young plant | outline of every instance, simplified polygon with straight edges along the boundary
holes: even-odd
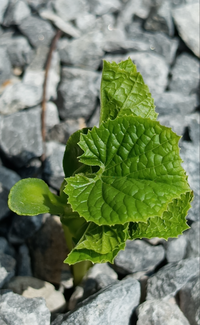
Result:
[[[189,228],[185,220],[193,194],[188,184],[186,174],[181,165],[182,161],[180,157],[178,144],[180,137],[169,128],[161,125],[157,120],[154,103],[148,88],[130,58],[118,64],[104,61],[101,86],[101,103],[100,126],[91,129],[85,128],[74,133],[68,140],[63,160],[63,166],[65,177],[58,196],[50,192],[48,186],[40,179],[24,179],[15,184],[9,195],[9,208],[18,214],[30,216],[49,212],[60,216],[64,230],[67,244],[70,252],[64,262],[74,266],[74,275],[76,284],[81,280],[91,263],[113,262],[119,251],[124,249],[127,239],[160,237],[166,239],[180,235],[183,231]]]

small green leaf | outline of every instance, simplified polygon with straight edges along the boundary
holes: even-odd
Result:
[[[29,178],[18,181],[12,188],[9,194],[8,203],[9,208],[14,212],[20,215],[24,215],[31,216],[46,213],[56,214],[59,215],[63,214],[66,206],[61,202],[60,198],[52,193],[49,189],[46,183],[40,179]]]
[[[145,84],[141,75],[137,70],[130,57],[127,61],[123,61],[118,64],[114,62],[110,63],[111,62],[104,61],[103,69],[102,73],[101,90],[101,109],[100,124],[105,121],[109,118],[114,120],[117,116],[121,116],[128,115],[135,116],[148,117],[156,121],[157,115],[155,108],[154,101],[150,94],[148,86]]]
[[[79,145],[78,147],[78,143],[80,140],[80,135],[83,134],[87,134],[89,128],[85,128],[77,131],[71,135],[67,142],[67,143],[63,159],[63,167],[66,178],[67,177],[71,176],[76,170],[84,166],[83,165],[77,158],[78,157],[83,153],[83,152]]]
[[[185,172],[181,165],[182,160],[179,155],[178,142],[180,138],[168,128],[160,125],[158,122],[143,118],[130,116],[107,121],[98,128],[94,127],[87,135],[82,135],[81,140],[79,144],[84,152],[80,159],[81,162],[87,165],[95,165],[101,168],[96,174],[89,175],[77,174],[73,177],[67,178],[67,185],[64,191],[69,197],[69,201],[73,210],[77,212],[88,221],[91,221],[99,225],[107,225],[124,224],[128,222],[146,222],[149,218],[157,216],[161,217],[168,205],[174,198],[180,198],[180,195],[190,191]]]
[[[186,194],[182,194],[180,199],[174,199],[168,206],[167,211],[164,212],[161,218],[157,217],[147,219],[147,223],[130,223],[130,239],[143,238],[151,238],[156,237],[163,238],[167,240],[170,237],[177,237],[184,231],[190,227],[187,225],[185,217],[186,217],[187,213],[191,206],[190,203],[193,197],[193,192],[187,192]]]

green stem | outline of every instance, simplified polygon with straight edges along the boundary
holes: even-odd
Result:
[[[72,269],[74,280],[74,285],[77,286],[82,280],[84,276],[88,270],[92,265],[93,264],[89,261],[83,261],[72,265]],[[68,249],[69,249],[70,252],[73,248],[72,236],[70,232],[68,227],[66,225],[62,224]]]

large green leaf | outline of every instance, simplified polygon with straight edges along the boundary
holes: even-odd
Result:
[[[69,197],[69,201],[73,210],[77,212],[88,221],[91,221],[99,225],[107,225],[124,224],[128,222],[146,222],[149,218],[157,216],[160,217],[167,209],[169,203],[176,198],[180,198],[180,195],[190,191],[185,172],[181,165],[182,161],[179,154],[178,142],[180,138],[168,128],[160,125],[158,122],[143,118],[130,116],[129,118],[125,117],[117,118],[114,120],[109,120],[98,128],[94,127],[87,135],[82,135],[81,140],[79,144],[84,152],[80,159],[83,164],[99,166],[100,170],[95,174],[88,175],[78,174],[67,179],[67,185],[64,191]]]
[[[82,260],[88,260],[94,263],[110,262],[112,263],[114,258],[119,251],[120,250],[125,248],[125,243],[128,238],[128,224],[124,225],[117,225],[112,227],[110,226],[99,226],[93,223],[89,223],[87,227],[83,233],[81,237],[74,248],[70,253],[65,261],[65,262],[69,264],[73,264],[78,262]]]
[[[62,203],[59,197],[53,194],[49,189],[46,183],[40,179],[28,178],[18,181],[12,188],[9,194],[8,203],[9,208],[16,213],[20,215],[24,215],[31,216],[40,214],[44,213],[48,213],[61,215],[65,213],[66,205]]]
[[[157,118],[157,114],[155,111],[154,101],[150,94],[148,86],[145,84],[143,79],[141,75],[137,70],[130,57],[127,61],[123,61],[118,64],[114,62],[110,63],[111,62],[104,61],[102,74],[101,89],[101,110],[100,123],[105,121],[109,118],[114,120],[117,116],[121,116],[128,115],[135,116],[148,117],[154,120]]]
[[[151,238],[156,237],[163,238],[167,240],[170,237],[177,237],[184,231],[189,228],[186,222],[185,215],[186,217],[187,213],[191,206],[190,203],[193,197],[193,192],[187,192],[186,194],[182,194],[180,199],[175,199],[168,205],[168,209],[163,214],[161,218],[157,217],[147,219],[147,223],[139,222],[141,223],[130,223],[130,239],[143,238]]]

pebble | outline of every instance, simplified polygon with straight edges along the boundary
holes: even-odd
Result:
[[[58,16],[59,16],[65,21],[69,21],[74,20],[77,16],[82,15],[84,15],[85,14],[88,8],[87,1],[83,0],[78,0],[75,2],[72,0],[68,0],[66,4],[66,1],[64,0],[56,0],[53,5],[54,5],[54,8]]]
[[[11,64],[9,59],[5,48],[4,47],[0,47],[0,55],[1,59],[0,64],[0,86],[5,82],[9,80],[12,74],[11,69]],[[0,105],[0,114],[1,112],[1,103]]]
[[[17,294],[12,293],[11,291],[0,296],[0,312],[1,318],[6,322],[4,323],[9,325],[13,324],[18,325],[26,324],[37,325],[50,325],[50,312],[46,306],[44,298],[31,298],[33,299],[23,297]],[[15,306],[15,308],[12,307]]]
[[[52,128],[56,125],[60,123],[59,115],[58,113],[58,109],[56,105],[52,102],[48,102],[46,103],[45,120],[45,124],[47,129],[51,129]]]
[[[45,179],[46,179],[51,186],[56,189],[59,190],[64,178],[64,173],[62,165],[63,158],[65,149],[65,145],[55,142],[51,141],[46,143],[46,158],[44,164],[44,171],[43,169]]]
[[[0,288],[1,288],[15,275],[16,261],[12,256],[2,253],[0,253]]]
[[[58,316],[53,322],[52,325],[64,325],[73,324],[80,325],[84,324],[91,325],[99,325],[103,324],[108,325],[114,324],[123,325],[128,325],[132,314],[139,303],[140,297],[140,286],[138,281],[130,278],[120,281],[119,283],[113,284],[103,289],[86,300],[72,313],[68,313],[63,316],[63,315]]]
[[[26,36],[33,47],[37,47],[42,45],[49,46],[54,36],[54,30],[51,24],[47,21],[35,16],[30,16],[22,20],[18,27],[19,27],[20,31]]]
[[[197,2],[195,3],[190,3],[174,8],[172,12],[174,20],[180,35],[183,40],[187,45],[194,53],[197,57],[200,57],[199,40],[198,28],[199,26],[199,3]]]
[[[160,245],[156,246],[152,246],[144,241],[140,240],[136,240],[132,241],[127,241],[126,246],[124,251],[120,251],[115,260],[115,266],[120,273],[125,274],[134,273],[139,271],[143,271],[148,272],[153,271],[157,265],[161,263],[165,256],[165,252],[164,248]]]
[[[184,53],[180,55],[179,55],[171,71],[172,77],[171,81],[169,84],[169,89],[176,92],[179,92],[185,96],[197,92],[198,87],[199,83],[199,70],[200,66],[198,60],[194,57],[189,54],[185,53]]]
[[[4,15],[5,12],[9,3],[9,0],[1,0],[0,5],[0,24],[2,24]]]
[[[76,68],[64,67],[62,70],[61,82],[58,88],[58,101],[61,105],[58,105],[59,112],[62,119],[74,118],[78,118],[82,117],[87,118],[91,115],[95,107],[97,99],[97,92],[95,84],[96,80],[98,79],[99,73]]]
[[[188,321],[181,311],[177,305],[174,305],[167,302],[165,302],[161,300],[150,300],[152,301],[147,301],[140,305],[137,310],[138,316],[138,318],[137,325],[147,325],[151,324],[158,325],[162,324],[163,325],[190,325]]]
[[[32,54],[32,49],[26,38],[22,36],[16,36],[11,39],[10,42],[7,47],[7,51],[9,56],[10,61],[13,67],[18,67],[23,68],[28,65],[31,61]]]
[[[199,257],[194,257],[196,258],[187,259],[179,261],[180,262],[169,263],[163,267],[154,275],[148,279],[147,284],[147,300],[158,299],[164,299],[166,300],[175,295],[190,279],[198,274],[199,270]]]
[[[186,256],[187,258],[191,258],[200,256],[200,221],[198,221],[192,223],[191,228],[184,233],[187,240],[187,247]]]
[[[177,262],[185,258],[186,254],[187,244],[187,240],[184,232],[184,235],[180,236],[177,238],[169,238],[167,242],[165,247],[166,249],[166,258],[168,262],[169,263],[173,262]]]
[[[10,0],[10,2],[7,10],[4,17],[3,24],[4,26],[8,27],[12,25],[19,25],[25,18],[29,18],[31,14],[31,11],[29,7],[24,1],[18,0]]]
[[[41,156],[43,152],[42,140],[41,133],[41,124],[40,109],[36,107],[25,111],[12,114],[3,118],[1,122],[0,133],[1,145],[1,149],[7,158],[12,160],[15,166],[21,167],[27,164],[30,159]],[[28,93],[26,93],[27,97],[28,100]]]
[[[181,289],[179,293],[180,308],[188,320],[191,325],[199,325],[200,317],[200,297],[199,293],[200,289],[200,274],[198,274],[198,275],[189,280],[187,284],[183,287]]]

